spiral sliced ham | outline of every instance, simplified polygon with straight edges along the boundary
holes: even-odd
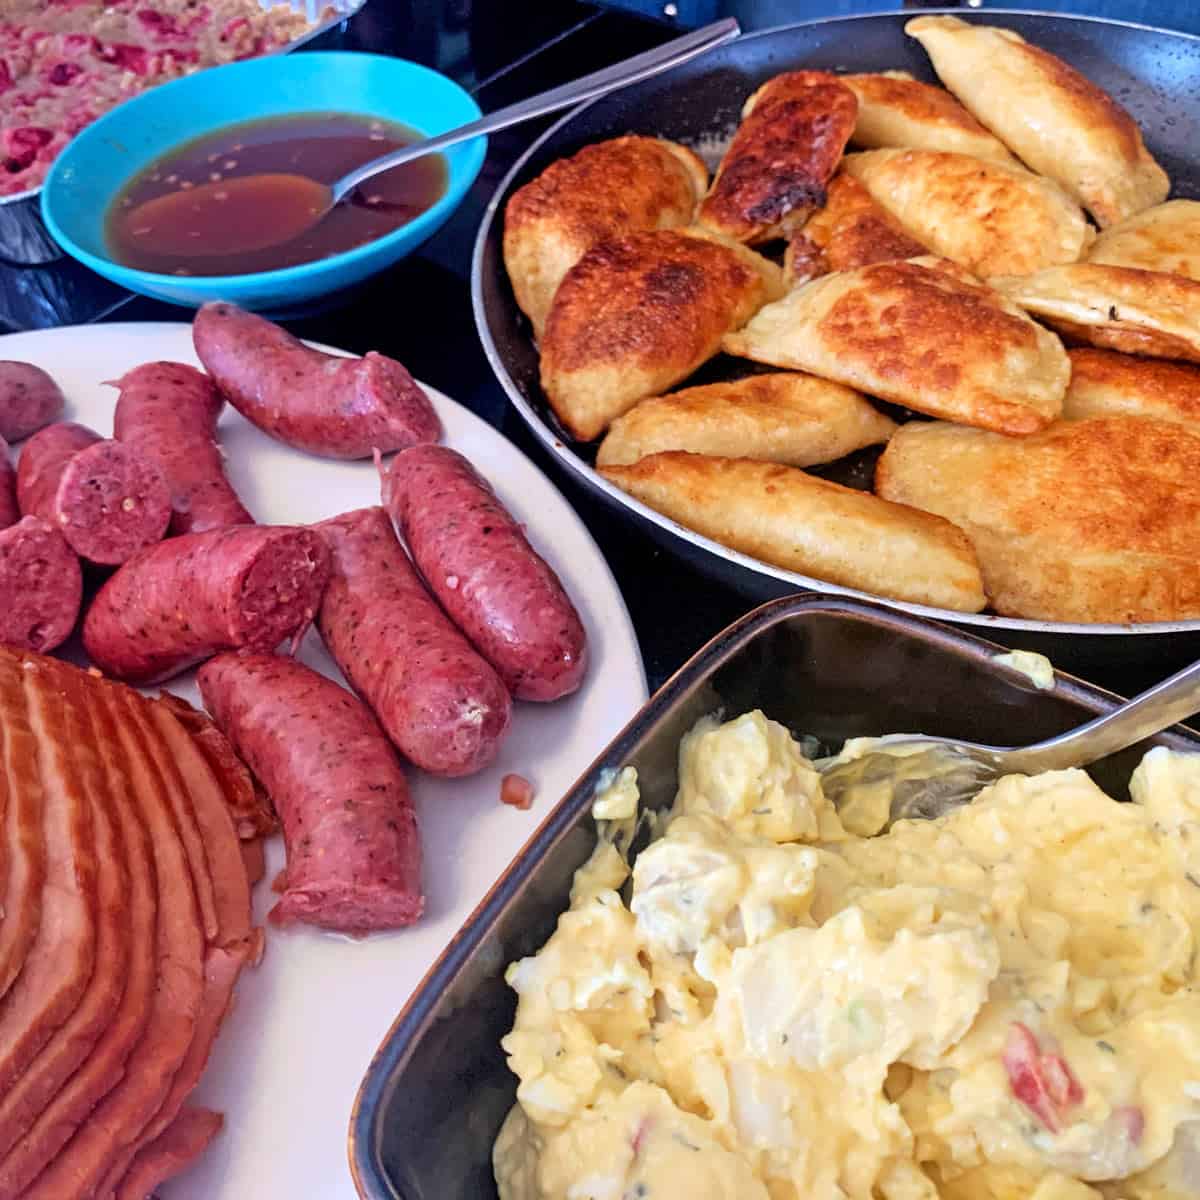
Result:
[[[254,812],[245,772],[205,719],[177,703],[154,700],[55,660],[0,647],[0,891],[6,903],[0,941],[0,1200],[144,1199],[165,1179],[186,1167],[220,1129],[219,1115],[184,1106],[204,1069],[242,968],[261,956],[261,932],[253,927],[242,837],[255,837],[268,822]]]
[[[92,801],[91,810],[95,862],[104,868],[96,870],[95,943],[94,969],[74,1011],[45,1044],[38,1058],[38,1070],[24,1070],[0,1095],[0,1158],[7,1154],[96,1047],[127,990],[135,922],[130,921],[130,907],[135,887],[129,860],[136,854],[136,846],[126,844],[126,833],[107,771],[92,733],[88,711],[67,699],[63,705],[67,743],[80,768],[79,784]],[[26,678],[35,682],[44,680],[41,672],[26,672]],[[26,970],[11,994],[15,995],[32,971]]]
[[[69,740],[65,704],[42,673],[32,669],[23,673],[31,729],[38,748],[38,769],[44,788],[43,821],[46,861],[40,924],[18,977],[0,1003],[0,1096],[8,1092],[29,1067],[45,1044],[75,1010],[91,978],[96,957],[97,851],[93,839],[93,801],[84,791],[79,761]]]
[[[0,672],[0,802],[4,807],[4,835],[0,842],[0,873],[4,883],[3,920],[0,924],[0,997],[4,997],[19,974],[40,926],[46,851],[42,819],[43,787],[37,763],[37,746],[30,725],[22,674],[7,669]]]
[[[107,1095],[125,1075],[128,1056],[141,1037],[149,1014],[157,978],[156,941],[158,894],[153,845],[133,791],[131,772],[110,714],[103,704],[89,705],[90,735],[97,750],[124,834],[129,886],[125,917],[130,934],[130,952],[123,995],[89,1057],[52,1098],[43,1096],[40,1113],[21,1139],[0,1153],[0,1197],[19,1196],[73,1134],[102,1096]],[[80,674],[64,679],[81,708],[87,694],[82,685],[88,679]],[[37,1087],[43,1073],[35,1071],[28,1073],[26,1087]],[[0,682],[5,677],[8,659],[0,654]]]

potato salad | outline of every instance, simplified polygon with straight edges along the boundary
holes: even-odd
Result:
[[[1159,1200],[1200,1196],[1200,993],[1195,955],[1200,916],[1200,758],[1154,748],[1132,776],[1132,803],[1115,803],[1081,770],[1004,777],[966,806],[933,820],[903,820],[877,836],[854,835],[823,796],[820,775],[788,730],[755,710],[727,722],[705,718],[682,741],[677,799],[630,868],[621,850],[640,815],[636,773],[627,767],[597,799],[599,845],[575,879],[569,906],[540,953],[510,965],[507,978],[519,999],[514,1027],[501,1043],[519,1083],[516,1102],[496,1141],[493,1163],[502,1200]]]

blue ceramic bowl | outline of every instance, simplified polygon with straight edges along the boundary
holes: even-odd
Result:
[[[429,137],[477,119],[482,114],[472,98],[450,79],[420,65],[394,58],[349,52],[306,52],[262,58],[209,69],[155,88],[124,103],[80,132],[55,160],[42,189],[41,208],[46,225],[65,251],[104,277],[129,290],[181,305],[195,306],[219,298],[250,309],[279,311],[300,307],[366,280],[406,256],[434,234],[454,211],[477,176],[486,153],[486,139],[479,138],[446,151],[448,187],[440,201],[412,222],[374,241],[332,257],[290,267],[244,275],[180,276],[142,271],[112,261],[105,242],[104,221],[110,203],[130,178],[163,154],[229,124],[307,112],[342,112],[399,122]]]

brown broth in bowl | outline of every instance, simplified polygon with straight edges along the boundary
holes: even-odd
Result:
[[[222,244],[254,242],[254,231],[268,230],[284,216],[274,206],[287,202],[284,193],[265,187],[257,195],[251,187],[227,193],[207,187],[202,204],[171,206],[171,229],[157,228],[138,218],[139,205],[174,192],[251,175],[270,174],[302,175],[328,185],[356,166],[419,140],[422,136],[402,125],[357,115],[320,112],[259,120],[229,126],[180,146],[145,168],[122,189],[106,214],[105,231],[108,250],[115,262],[141,270],[176,275],[239,275],[287,267],[336,255],[374,240],[410,222],[433,205],[446,191],[448,175],[444,157],[433,154],[370,179],[307,231],[287,241],[261,249],[229,253],[221,251]],[[178,246],[195,240],[196,253],[180,253]]]

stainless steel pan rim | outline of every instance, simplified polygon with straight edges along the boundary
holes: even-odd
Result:
[[[880,603],[910,614],[985,629],[1001,629],[1044,634],[1141,635],[1200,633],[1200,619],[1120,624],[1095,624],[1030,620],[979,613],[966,613],[905,602],[842,586],[776,567],[729,548],[683,526],[637,500],[603,478],[593,467],[576,455],[530,403],[508,371],[490,331],[483,301],[483,267],[488,236],[500,217],[500,206],[529,160],[539,153],[544,143],[604,97],[578,106],[547,129],[522,155],[501,180],[487,206],[478,231],[472,257],[471,276],[472,310],[478,334],[493,374],[532,432],[555,459],[589,488],[663,532],[744,570],[764,576],[797,591],[813,591]],[[1004,16],[1051,17],[1058,20],[1122,27],[1199,43],[1200,36],[1114,19],[1031,9],[1005,9],[996,12]],[[891,12],[826,17],[783,25],[741,36],[734,45],[792,30],[899,15]],[[909,15],[987,15],[974,8],[949,7],[914,10]]]

